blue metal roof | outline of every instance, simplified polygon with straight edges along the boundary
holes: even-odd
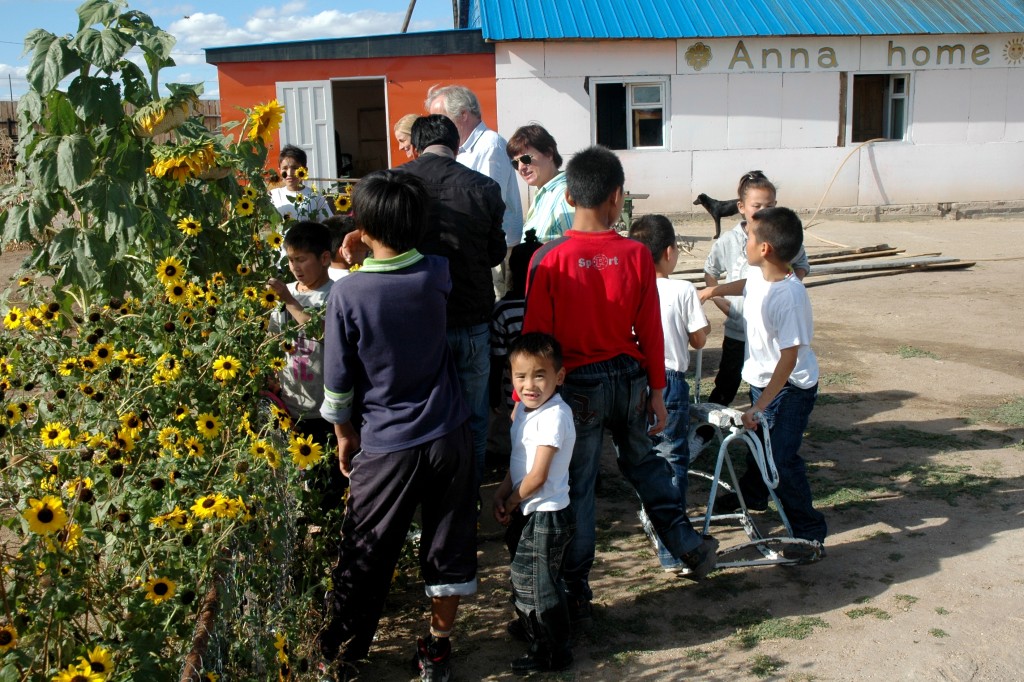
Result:
[[[655,39],[766,36],[807,36],[933,34],[1024,33],[1024,0],[745,0],[741,2],[736,0],[472,0],[468,27],[482,28],[483,38],[493,41],[577,39]]]

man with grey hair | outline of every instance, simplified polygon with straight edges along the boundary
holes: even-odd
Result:
[[[483,123],[478,99],[472,91],[460,84],[442,87],[434,86],[428,92],[425,105],[430,114],[444,114],[455,123],[460,135],[460,146],[457,157],[458,162],[495,180],[501,188],[505,209],[502,227],[506,237],[506,245],[510,249],[522,240],[523,212],[517,176],[507,155],[506,140]]]

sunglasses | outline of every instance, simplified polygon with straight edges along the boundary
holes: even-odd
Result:
[[[534,159],[532,155],[526,154],[522,155],[511,160],[514,169],[518,170],[520,165],[520,164],[527,165],[531,165]]]

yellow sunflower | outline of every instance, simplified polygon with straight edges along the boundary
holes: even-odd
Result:
[[[175,450],[181,439],[181,432],[177,427],[171,426],[166,426],[159,431],[157,438],[158,442],[161,447],[171,451]]]
[[[245,186],[242,191],[243,195],[251,199],[256,199],[258,196],[258,192],[251,186]]]
[[[187,328],[191,328],[195,323],[195,319],[192,314],[187,311],[184,311],[179,314],[178,318],[181,323]]]
[[[221,516],[228,510],[228,498],[219,493],[214,493],[203,496],[196,500],[191,509],[194,515],[201,519],[211,518],[214,516]]]
[[[124,363],[137,366],[143,364],[145,361],[145,357],[133,349],[120,349],[115,355],[115,359]]]
[[[289,650],[286,637],[283,632],[277,632],[275,635],[274,647],[277,651],[277,658],[282,662],[287,663]]]
[[[184,405],[180,404],[176,406],[173,412],[173,418],[177,421],[182,421],[189,416],[189,409]]]
[[[240,368],[240,363],[237,358],[230,355],[223,355],[216,358],[213,363],[214,377],[218,380],[224,382],[235,378]]]
[[[226,283],[226,278],[224,274],[220,272],[216,272],[210,277],[209,284],[212,287],[223,287]]]
[[[260,295],[260,303],[265,308],[272,308],[276,306],[280,299],[278,295],[274,290],[267,288]]]
[[[3,323],[6,328],[12,330],[21,326],[22,320],[22,311],[16,306],[10,309],[4,317]]]
[[[248,137],[251,141],[262,140],[264,145],[269,145],[273,134],[279,127],[283,119],[285,108],[275,99],[265,104],[255,106],[249,115],[248,124],[250,128],[248,132]]]
[[[120,416],[119,420],[124,430],[133,438],[137,438],[140,434],[143,426],[143,422],[141,418],[133,412],[129,412]]]
[[[70,376],[74,370],[78,368],[78,362],[77,358],[64,358],[58,365],[58,371],[61,376]]]
[[[5,406],[3,414],[3,419],[8,426],[13,426],[21,421],[23,414],[18,404],[12,403]]]
[[[253,200],[243,197],[235,205],[236,212],[241,216],[248,216],[252,214],[255,208]]]
[[[270,369],[276,372],[284,369],[287,363],[284,358],[275,357],[277,358],[272,358],[269,362]]]
[[[56,676],[52,678],[52,682],[102,682],[106,678],[101,674],[93,672],[91,666],[87,663],[80,663],[76,664],[72,664],[59,672]]]
[[[18,281],[18,285],[22,287],[32,284],[33,280],[30,276],[22,276]]]
[[[334,207],[338,213],[346,213],[351,209],[352,203],[351,197],[345,194],[338,194],[334,200]]]
[[[59,422],[48,422],[40,431],[40,437],[45,447],[59,447],[72,445],[70,429]]]
[[[80,357],[78,360],[79,367],[88,372],[94,372],[99,366],[99,362],[92,355]]]
[[[114,357],[114,349],[112,345],[108,343],[99,343],[94,346],[92,356],[97,362],[97,366],[102,366],[111,361]]]
[[[217,673],[212,671],[208,671],[203,673],[202,678],[201,677],[202,682],[219,682],[221,676]]]
[[[176,590],[176,584],[173,580],[163,577],[156,577],[150,579],[145,583],[144,588],[146,591],[145,599],[153,601],[154,604],[159,604],[172,598]]]
[[[153,517],[149,521],[155,527],[161,527],[165,525],[173,529],[180,530],[186,530],[191,528],[191,522],[186,511],[177,506],[173,510],[165,514]]]
[[[190,436],[185,441],[183,445],[190,456],[197,457],[203,456],[205,452],[205,447],[195,436]]]
[[[164,259],[157,266],[157,277],[162,284],[166,285],[180,281],[184,274],[184,268],[180,260],[172,256]]]
[[[7,375],[11,375],[13,368],[13,364],[11,360],[5,356],[0,359],[0,374]]]
[[[181,219],[177,224],[178,229],[186,235],[192,237],[197,236],[202,230],[202,225],[192,216],[190,215]]]
[[[100,646],[96,646],[84,657],[80,657],[80,664],[89,666],[93,673],[97,673],[106,678],[113,672],[114,666],[113,660],[110,651]]]
[[[270,233],[267,237],[267,242],[271,247],[278,250],[283,242],[283,236],[275,231]]]
[[[198,416],[196,425],[199,433],[206,439],[213,439],[220,433],[222,426],[221,420],[217,417],[209,413],[202,413]]]
[[[22,514],[27,521],[32,532],[43,535],[48,535],[61,529],[67,523],[67,517],[60,499],[54,496],[46,495],[41,500],[34,498],[28,499],[29,506]]]
[[[243,264],[236,265],[236,272],[241,276],[248,276],[252,271],[251,267],[247,265]]]
[[[189,290],[186,285],[179,281],[166,286],[166,294],[169,301],[174,304],[179,305],[189,302]]]
[[[308,169],[305,167],[300,167],[295,170],[295,177],[300,181],[305,181],[308,177]]]
[[[317,463],[320,459],[323,453],[323,449],[320,444],[314,442],[312,434],[305,437],[297,436],[292,437],[289,448],[288,449],[292,456],[293,462],[301,469],[305,469]]]
[[[16,628],[13,625],[5,624],[0,626],[0,653],[5,653],[16,646],[18,638],[18,633]]]

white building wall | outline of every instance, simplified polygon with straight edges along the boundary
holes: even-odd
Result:
[[[780,202],[797,208],[832,207],[1023,199],[1024,191],[1024,64],[1018,35],[973,35],[653,41],[587,41],[500,43],[495,47],[499,131],[508,138],[519,125],[537,121],[552,133],[564,158],[594,142],[589,78],[667,77],[669,122],[665,149],[619,151],[627,174],[627,190],[651,195],[636,208],[642,212],[702,211],[691,202],[701,191],[720,199],[732,197],[740,174],[752,169],[763,169],[779,186]],[[873,143],[857,151],[851,137],[853,76],[874,73],[901,73],[910,75],[908,131],[905,140]],[[845,128],[839,117],[846,106]]]

